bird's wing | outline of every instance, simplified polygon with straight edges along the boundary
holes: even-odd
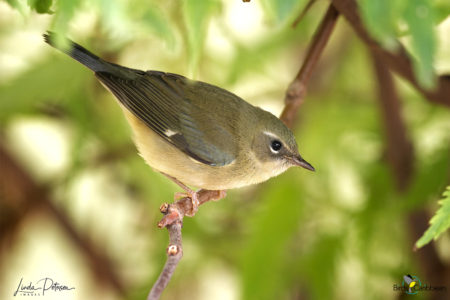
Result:
[[[217,111],[212,117],[210,109],[214,108],[214,99],[203,99],[206,95],[213,96],[208,89],[209,85],[192,82],[183,77],[178,75],[152,71],[144,72],[138,71],[135,76],[122,76],[108,72],[96,72],[96,77],[109,88],[122,104],[151,129],[167,141],[172,144],[195,160],[213,166],[223,166],[229,164],[235,160],[237,155],[237,142],[232,131],[233,127],[226,122],[217,122]],[[199,101],[207,101],[205,105],[200,105]]]
[[[414,280],[409,277],[405,275],[403,278],[404,280],[408,285],[409,287],[409,284]]]

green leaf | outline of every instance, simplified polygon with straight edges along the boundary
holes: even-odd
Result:
[[[385,48],[393,50],[396,46],[396,33],[397,27],[396,23],[399,13],[398,1],[384,0],[359,0],[363,20],[372,36],[382,44]]]
[[[404,18],[408,25],[412,40],[412,48],[416,57],[413,61],[414,70],[420,84],[426,88],[432,88],[435,83],[434,70],[433,68],[434,56],[436,49],[436,44],[434,32],[433,9],[428,1],[420,0],[408,0],[404,14]]]
[[[438,202],[441,206],[433,217],[430,221],[431,226],[427,230],[423,235],[416,243],[416,247],[420,248],[429,243],[432,239],[436,240],[440,235],[450,227],[450,186],[448,186],[446,190],[443,194],[444,198]]]
[[[52,4],[52,0],[28,0],[28,4],[32,9],[41,14],[43,14],[47,13],[49,14],[53,12],[50,9],[50,8]]]
[[[67,29],[69,25],[70,21],[74,15],[76,8],[79,6],[80,0],[72,0],[68,1],[64,0],[59,0],[57,3],[56,11],[53,19],[51,29],[59,35],[55,35],[55,42],[58,47],[62,47],[67,46],[67,41],[65,38]]]
[[[408,32],[411,36],[413,57],[413,65],[414,71],[420,85],[426,88],[432,88],[435,83],[435,79],[433,65],[436,48],[435,36],[433,31],[435,22],[434,17],[435,13],[430,1],[422,0],[394,1],[388,0],[359,0],[360,8],[363,20],[368,30],[374,38],[382,44],[382,46],[389,50],[394,51],[397,44],[396,39],[400,33],[399,26],[406,23],[408,27]],[[446,8],[439,9],[440,12]]]
[[[184,2],[184,18],[188,32],[188,53],[190,66],[189,67],[190,73],[193,74],[199,62],[199,58],[201,54],[207,30],[208,21],[214,11],[218,6],[217,2],[213,0],[188,0]]]

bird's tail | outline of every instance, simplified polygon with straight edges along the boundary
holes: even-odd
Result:
[[[95,72],[110,72],[112,67],[111,64],[103,60],[86,49],[74,42],[68,39],[69,46],[64,48],[60,47],[55,43],[56,35],[55,33],[49,31],[43,35],[45,42],[57,49],[65,53],[76,60],[90,69]]]

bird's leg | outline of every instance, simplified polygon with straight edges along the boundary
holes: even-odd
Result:
[[[174,198],[175,201],[185,197],[190,198],[192,202],[192,209],[191,211],[186,213],[186,215],[191,217],[195,215],[198,210],[199,204],[200,206],[198,192],[201,191],[194,191],[177,179],[165,173],[161,172],[164,175],[170,179],[175,183],[181,187],[185,192],[179,192],[175,193]]]
[[[158,223],[158,227],[163,228],[170,225],[182,220],[185,215],[189,216],[193,216],[193,205],[190,197],[183,197],[183,199],[177,201],[171,204],[165,203],[161,205],[160,210],[164,215],[163,219]],[[226,190],[209,190],[201,189],[196,192],[198,198],[199,206],[209,201],[216,201],[221,199],[226,196]]]
[[[212,200],[213,201],[217,201],[225,197],[226,197],[226,191],[224,190],[211,190],[199,189],[199,190],[195,192],[191,190],[192,194],[191,195],[189,191],[186,191],[185,195],[184,193],[176,193],[175,196],[176,198],[177,196],[182,198],[186,197],[191,199],[192,207],[191,211],[187,210],[185,211],[185,215],[190,216],[188,217],[193,217],[198,210],[198,208],[200,205]]]
[[[174,200],[178,200],[182,198],[187,198],[191,199],[192,207],[189,211],[183,210],[185,215],[192,217],[195,215],[198,210],[199,205],[212,200],[217,201],[225,197],[227,192],[224,190],[210,190],[200,189],[196,191],[193,190],[177,179],[165,173],[161,172],[164,175],[182,188],[186,192],[179,192],[175,193]]]

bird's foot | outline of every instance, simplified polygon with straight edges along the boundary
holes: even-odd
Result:
[[[210,200],[215,201],[217,201],[226,197],[227,193],[226,194],[226,190],[218,190],[214,191],[211,192],[214,192],[218,195],[214,195],[210,196]]]
[[[190,217],[192,217],[197,213],[199,205],[200,205],[199,196],[199,191],[194,191],[190,189],[186,189],[186,191],[184,192],[179,192],[175,193],[174,200],[176,201],[183,198],[187,198],[191,199],[192,207],[190,211],[186,211],[185,214],[186,215]]]
[[[200,206],[199,197],[199,191],[194,191],[187,186],[183,183],[174,177],[165,173],[161,172],[161,173],[167,177],[182,188],[185,192],[179,192],[175,193],[174,198],[175,202],[176,201],[183,198],[187,198],[191,199],[192,203],[192,208],[190,211],[186,211],[185,214],[186,215],[191,217],[195,215],[198,210],[199,204]]]
[[[180,192],[175,194],[175,202],[171,204],[164,203],[160,208],[160,210],[164,215],[163,219],[158,223],[158,227],[163,228],[173,224],[176,222],[182,222],[184,215],[193,217],[198,210],[199,205],[209,201],[216,201],[221,199],[226,196],[226,190],[207,190],[201,189],[195,192],[188,188],[184,194]]]

